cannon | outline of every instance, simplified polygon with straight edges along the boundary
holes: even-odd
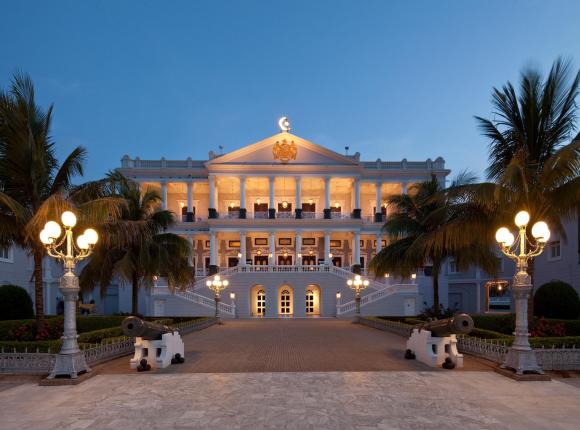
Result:
[[[145,321],[134,316],[130,316],[123,320],[122,325],[122,331],[128,336],[135,338],[135,352],[133,357],[130,361],[131,368],[135,368],[141,371],[149,370],[151,367],[164,368],[172,364],[184,363],[184,345],[179,333],[168,326],[160,324]]]
[[[129,316],[122,321],[122,330],[125,335],[131,337],[140,338],[144,340],[161,340],[164,333],[173,333],[174,330],[168,326],[156,323],[148,322],[134,316]]]
[[[410,336],[407,342],[407,349],[405,353],[405,358],[410,359],[416,359],[430,366],[441,366],[446,369],[450,369],[463,366],[463,355],[458,352],[457,347],[457,334],[468,334],[473,330],[474,324],[473,320],[469,315],[462,313],[450,318],[438,320],[434,320],[418,325],[411,330]]]
[[[453,317],[439,320],[433,320],[417,326],[418,330],[423,330],[430,331],[433,337],[447,337],[453,334],[468,334],[474,329],[474,323],[472,318],[468,314],[462,313]]]

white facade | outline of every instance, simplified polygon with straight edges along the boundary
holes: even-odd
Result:
[[[359,155],[342,155],[285,131],[224,155],[209,154],[209,160],[146,160],[124,156],[119,171],[140,184],[141,190],[156,189],[162,196],[161,207],[175,212],[178,221],[171,231],[189,239],[195,252],[191,262],[199,280],[210,274],[229,269],[228,275],[232,286],[226,293],[235,292],[238,316],[334,316],[337,312],[337,301],[348,302],[353,294],[345,286],[346,277],[359,269],[364,273],[372,257],[387,243],[380,230],[392,209],[386,204],[390,195],[404,193],[415,183],[427,180],[434,174],[444,185],[447,174],[442,158],[417,162],[403,160],[399,162],[361,161]],[[191,304],[204,302],[203,297],[169,296],[160,286],[149,295],[149,312],[159,314],[201,313]],[[384,312],[374,309],[373,313],[404,314],[404,296],[410,293],[408,286],[399,288],[398,293],[374,294],[375,300],[362,307],[369,312],[379,302],[383,303]],[[191,293],[211,297],[211,293],[202,282],[197,282]],[[365,293],[370,294],[387,287],[383,279]],[[320,267],[339,267],[331,273]],[[388,303],[399,303],[387,312]],[[420,298],[413,306],[423,305]],[[394,285],[403,281],[389,280]]]

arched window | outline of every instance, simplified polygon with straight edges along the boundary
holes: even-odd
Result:
[[[264,289],[260,289],[257,293],[256,298],[256,311],[257,315],[259,315],[263,316],[265,313],[265,307],[266,303],[265,301],[266,297]]]

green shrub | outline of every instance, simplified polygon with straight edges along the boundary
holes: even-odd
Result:
[[[10,320],[32,318],[34,317],[33,303],[29,295],[25,289],[15,285],[2,285],[0,288],[0,320]]]
[[[552,281],[543,285],[535,292],[534,299],[534,312],[536,316],[542,316],[546,318],[573,319],[580,317],[580,299],[577,293],[571,285],[561,281]]]
[[[472,319],[474,320],[474,324],[475,328],[479,329],[488,330],[501,333],[508,335],[512,335],[514,331],[515,327],[515,314],[487,315],[471,314]]]
[[[82,333],[79,336],[78,341],[82,343],[90,343],[92,344],[101,342],[105,339],[116,337],[120,337],[124,335],[123,334],[121,327],[113,327]]]
[[[4,349],[4,352],[36,352],[38,349],[38,352],[45,352],[58,353],[62,345],[62,341],[58,340],[46,340],[44,341],[0,341],[0,351]]]

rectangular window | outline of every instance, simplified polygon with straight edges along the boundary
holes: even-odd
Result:
[[[241,246],[241,244],[239,240],[229,240],[228,245],[229,248],[240,248]]]
[[[302,241],[302,245],[307,246],[315,246],[316,244],[316,239],[314,238],[303,238]]]
[[[548,254],[549,260],[560,260],[561,258],[561,244],[559,240],[557,241],[553,241],[549,243],[549,247]]]
[[[8,262],[12,263],[13,261],[12,251],[10,247],[5,247],[7,248],[0,248],[0,261],[4,262]]]
[[[268,244],[268,238],[254,238],[254,245],[257,246],[267,246]]]
[[[448,264],[448,273],[451,274],[456,274],[457,272],[457,266],[455,260],[452,258],[450,258]]]
[[[342,245],[342,241],[340,240],[330,240],[330,247],[333,248],[340,248]]]
[[[292,244],[292,239],[290,238],[279,238],[278,241],[278,245],[281,246],[291,246]]]

